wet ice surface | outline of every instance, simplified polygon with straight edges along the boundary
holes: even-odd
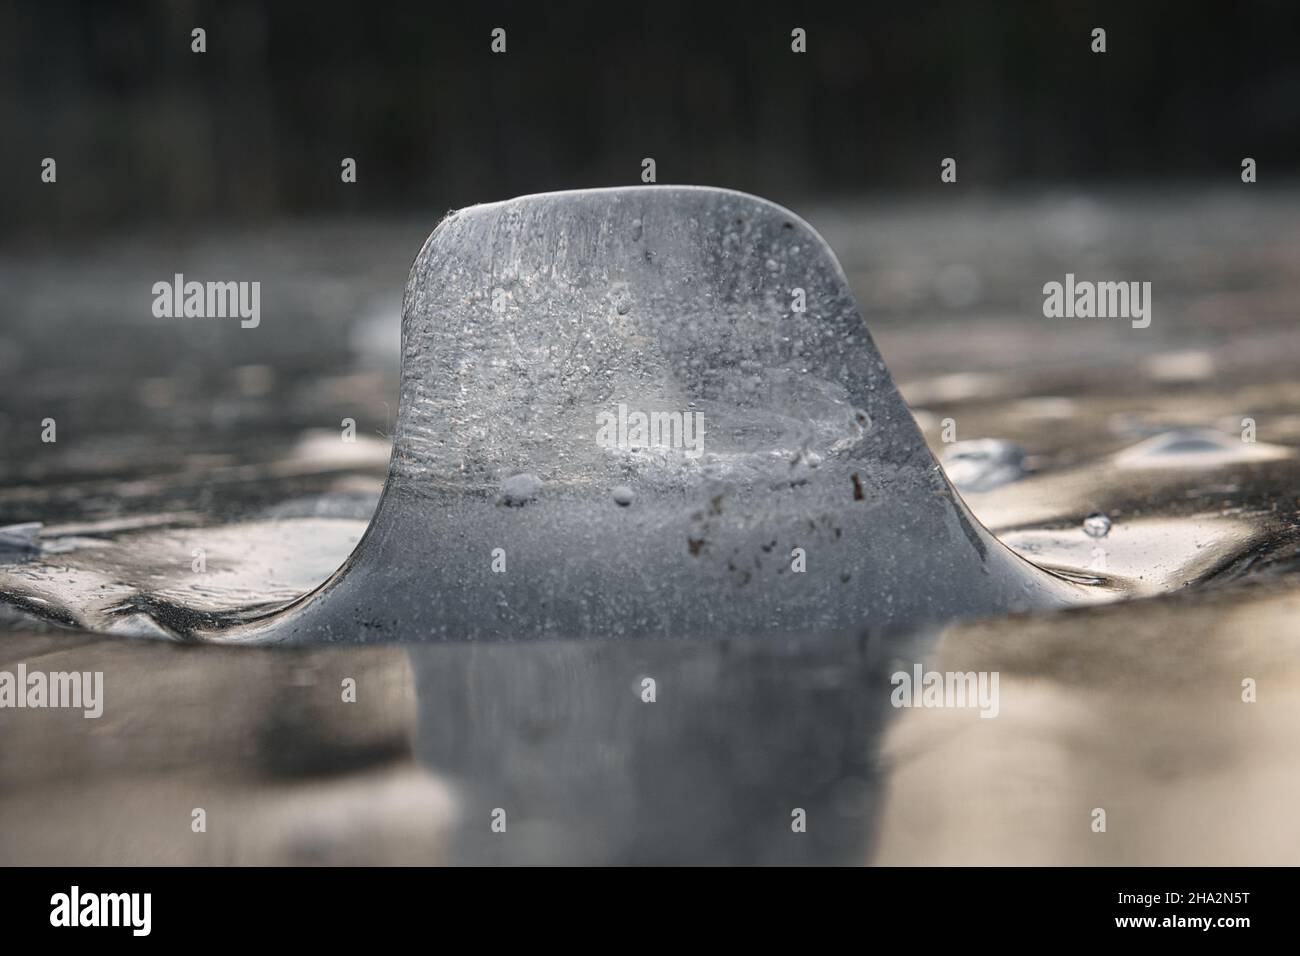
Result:
[[[122,723],[34,725],[0,714],[32,741],[0,761],[9,858],[38,859],[41,831],[81,832],[59,859],[268,859],[276,861],[539,859],[875,860],[901,862],[1283,862],[1294,847],[1295,751],[1277,731],[1300,713],[1294,635],[1300,392],[1294,381],[1300,200],[1241,201],[1223,194],[1154,202],[1060,199],[970,207],[803,210],[839,253],[884,355],[937,456],[948,417],[961,440],[992,439],[1025,449],[1024,476],[965,496],[974,514],[1017,552],[1112,603],[1106,607],[1015,617],[841,645],[809,635],[745,645],[427,647],[405,652],[301,652],[302,658],[176,657],[161,644],[60,637],[62,627],[180,639],[291,602],[331,574],[363,534],[384,480],[396,382],[397,297],[424,225],[368,227],[372,248],[332,257],[307,234],[278,237],[273,258],[285,313],[315,324],[310,364],[283,326],[253,345],[238,330],[169,326],[161,343],[123,270],[153,279],[155,247],[85,252],[86,286],[57,281],[67,264],[37,256],[7,257],[6,361],[43,370],[5,402],[0,525],[43,522],[22,548],[0,548],[11,661],[45,656],[70,668],[102,664],[122,722],[164,725],[201,746],[190,755],[122,735]],[[892,668],[913,660],[1003,672],[1001,717],[884,708]],[[119,832],[145,834],[146,812],[187,814],[203,794],[249,821],[203,847],[146,840],[131,852],[105,846],[90,822],[103,790],[133,798],[150,793],[138,816],[117,810]],[[1041,283],[1065,274],[1153,280],[1153,327],[1041,318]],[[488,845],[453,821],[483,818],[503,801],[518,809],[514,844]],[[1134,850],[1086,842],[1088,810],[1111,801]],[[95,754],[99,783],[77,783],[48,754]],[[790,842],[790,807],[803,807],[824,825],[816,840]],[[339,711],[338,680],[359,675],[363,711]],[[235,237],[204,249],[218,271],[246,254]],[[85,337],[88,309],[101,355],[61,348],[70,329]],[[1253,711],[1239,701],[1244,676],[1270,688]],[[434,807],[442,824],[410,830],[409,807]],[[613,482],[604,494],[612,513],[637,514],[642,498],[623,509]],[[40,445],[39,421],[58,417],[59,443]],[[685,803],[733,823],[702,830]],[[637,481],[652,481],[664,464],[635,461]],[[1084,530],[1091,514],[1111,519],[1103,538]],[[659,700],[641,701],[642,677],[656,677]],[[357,420],[357,443],[339,440],[342,418]],[[234,739],[251,732],[259,740],[252,758]],[[1162,820],[1164,840],[1137,840]]]

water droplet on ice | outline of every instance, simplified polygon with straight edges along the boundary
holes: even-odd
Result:
[[[1112,520],[1107,516],[1100,513],[1094,513],[1087,516],[1083,523],[1083,529],[1088,536],[1095,538],[1101,538],[1106,537],[1112,526]]]
[[[612,495],[615,502],[619,505],[625,507],[630,505],[635,498],[635,494],[629,486],[623,485],[619,485],[612,489]]]

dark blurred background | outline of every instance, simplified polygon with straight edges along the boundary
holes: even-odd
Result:
[[[934,189],[942,156],[957,156],[963,190],[1075,183],[1237,178],[1242,155],[1259,158],[1262,176],[1275,180],[1300,164],[1300,5],[1293,2],[1037,2],[865,4],[757,3],[309,3],[41,0],[0,4],[0,127],[3,131],[0,234],[9,240],[131,224],[255,223],[265,217],[442,209],[549,189],[639,182],[641,158],[655,157],[659,181],[727,185],[793,205],[809,197]],[[39,163],[48,155],[58,160],[58,189],[42,188]],[[342,189],[339,163],[344,156],[357,158],[358,182]],[[790,30],[807,29],[808,53],[790,53]],[[507,54],[490,53],[490,30],[507,29]],[[191,53],[190,30],[207,29],[207,53]],[[1107,29],[1106,54],[1090,52],[1090,30]]]

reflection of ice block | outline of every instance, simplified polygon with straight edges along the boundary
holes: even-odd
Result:
[[[489,643],[411,647],[418,711],[416,754],[457,796],[449,862],[460,864],[862,864],[869,858],[881,796],[880,738],[896,710],[890,706],[891,670],[911,668],[930,647],[930,636],[896,636],[873,640],[774,637],[738,642],[693,642],[594,640],[519,644]]]
[[[830,249],[806,223],[772,203],[731,191],[688,187],[642,187],[545,194],[461,210],[440,223],[413,264],[404,301],[400,402],[389,480],[368,532],[343,570],[285,614],[253,625],[249,635],[302,641],[425,640],[480,638],[696,636],[888,627],[1066,603],[1072,586],[1021,561],[978,524],[949,485],[896,389]],[[509,491],[527,481],[527,497]]]

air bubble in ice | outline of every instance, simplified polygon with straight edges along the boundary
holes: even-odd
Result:
[[[499,502],[504,505],[518,507],[535,498],[543,485],[542,479],[530,473],[519,473],[504,480],[500,487]]]

